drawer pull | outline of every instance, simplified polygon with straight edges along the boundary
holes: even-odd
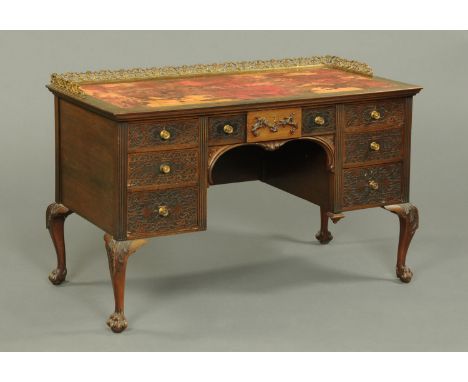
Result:
[[[321,116],[316,116],[314,120],[314,123],[317,125],[321,126],[325,124],[325,119]]]
[[[164,174],[167,174],[171,172],[171,168],[169,164],[161,164],[160,167],[160,172]]]
[[[229,135],[233,133],[234,131],[234,130],[233,126],[232,126],[228,124],[224,125],[223,129],[224,133],[225,133]]]
[[[280,127],[289,127],[291,136],[292,136],[297,128],[298,130],[298,124],[294,118],[295,113],[293,111],[289,116],[278,120],[275,119],[272,123],[267,118],[263,117],[255,117],[255,123],[252,125],[251,130],[253,136],[258,137],[260,134],[259,129],[263,128],[267,128],[270,132],[274,133],[278,133]]]
[[[169,214],[169,210],[167,206],[159,206],[158,211],[159,216],[163,217],[167,217]]]
[[[374,190],[378,190],[379,188],[379,183],[374,180],[370,180],[369,183],[368,182],[370,188]]]
[[[381,115],[379,111],[375,110],[374,110],[370,113],[370,117],[374,120],[379,120],[381,117]]]
[[[169,140],[171,136],[170,132],[168,130],[164,129],[160,132],[160,135],[161,139],[165,140]]]
[[[370,149],[374,151],[379,151],[380,149],[380,144],[374,141],[370,143]]]

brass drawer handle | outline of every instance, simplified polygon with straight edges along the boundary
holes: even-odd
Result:
[[[374,180],[370,180],[369,183],[368,182],[370,188],[374,190],[378,190],[379,188],[379,183]]]
[[[375,110],[374,110],[370,113],[370,117],[374,120],[379,120],[381,117],[381,115],[379,111]]]
[[[232,126],[228,124],[224,125],[223,129],[224,133],[225,133],[229,135],[233,133],[234,131],[234,130],[233,126]]]
[[[314,120],[314,123],[317,125],[321,126],[325,124],[325,119],[321,116],[316,116]]]
[[[168,207],[163,205],[164,206],[159,206],[158,211],[159,216],[163,217],[167,217],[169,215],[169,211]]]
[[[160,172],[164,174],[167,174],[171,172],[171,168],[169,164],[161,164],[160,167]]]
[[[379,151],[380,149],[380,144],[374,141],[370,143],[370,149],[374,151]]]
[[[169,140],[171,136],[170,132],[168,130],[164,129],[160,132],[160,135],[161,139],[165,140]]]

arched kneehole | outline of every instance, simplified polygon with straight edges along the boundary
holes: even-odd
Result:
[[[306,139],[290,140],[283,144],[275,146],[266,143],[262,144],[244,144],[232,147],[227,147],[225,151],[218,153],[210,165],[209,172],[210,185],[256,180],[261,181],[319,205],[328,206],[329,202],[332,171],[331,151],[325,149],[323,145],[312,140]]]

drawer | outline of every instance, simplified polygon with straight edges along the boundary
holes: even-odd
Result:
[[[405,99],[397,99],[395,100],[386,100],[382,101],[345,105],[345,124],[346,128],[350,129],[354,128],[358,129],[379,128],[402,128],[404,125]]]
[[[198,197],[199,199],[198,187],[181,188],[154,191],[141,191],[128,193],[127,209],[127,229],[129,237],[136,237],[150,235],[155,236],[171,232],[175,233],[180,231],[195,230],[199,227],[198,218]]]
[[[344,170],[343,183],[343,209],[349,209],[360,208],[365,206],[378,205],[382,205],[390,203],[397,203],[402,202],[402,189],[401,185],[402,177],[402,164],[399,162],[385,165],[348,169]]]
[[[356,133],[349,133],[345,134],[345,155],[344,164],[354,164],[374,161],[397,160],[401,158],[402,154],[403,129],[388,129],[387,130],[379,131]]]
[[[189,120],[161,121],[155,122],[134,123],[128,125],[128,143],[129,151],[136,151],[148,149],[154,150],[172,148],[179,145],[185,147],[194,147],[199,145],[199,138],[198,119],[191,119]]]
[[[336,122],[336,112],[334,107],[327,107],[325,108],[310,108],[302,110],[302,135],[305,136],[312,135],[316,133],[323,133],[329,131],[334,131]]]
[[[149,152],[129,154],[128,159],[128,187],[146,187],[157,186],[161,187],[168,186],[175,186],[198,181],[199,158],[198,149],[189,149],[185,150],[178,150]]]
[[[227,116],[211,117],[208,119],[209,131],[208,133],[209,145],[219,145],[235,143],[241,143],[245,141],[246,116],[243,114],[238,115],[231,115]]]
[[[254,111],[247,114],[247,142],[252,142],[278,140],[284,139],[297,138],[301,137],[302,115],[300,108],[290,108],[286,109],[275,109]]]

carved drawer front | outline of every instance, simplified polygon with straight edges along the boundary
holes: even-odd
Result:
[[[155,236],[171,232],[193,230],[198,229],[198,187],[181,188],[154,191],[148,191],[128,192],[128,198],[127,229],[129,237],[137,237],[151,234]]]
[[[302,135],[305,136],[313,135],[317,133],[323,133],[329,131],[331,132],[335,130],[336,118],[336,112],[334,107],[328,107],[324,108],[311,108],[302,110]]]
[[[369,162],[373,161],[396,160],[401,158],[402,154],[402,149],[403,129],[391,129],[391,130],[346,134],[345,135],[345,164],[352,164]]]
[[[208,119],[209,131],[208,133],[209,137],[209,145],[218,145],[234,143],[241,143],[245,141],[246,116],[242,113],[237,115],[211,117]]]
[[[389,127],[398,128],[404,127],[405,99],[396,99],[394,100],[388,100],[364,103],[345,105],[345,112],[346,128],[385,128]]]
[[[301,136],[301,131],[302,121],[300,108],[289,108],[287,109],[275,109],[255,111],[247,113],[247,142],[252,142],[278,140],[284,139],[297,138]]]
[[[351,209],[374,205],[382,205],[402,201],[402,189],[401,185],[402,177],[402,167],[401,162],[383,165],[349,169],[344,170],[343,201],[343,209]]]
[[[178,150],[150,152],[129,154],[128,165],[128,185],[130,188],[135,187],[167,186],[174,186],[198,181],[198,157],[199,159],[198,149],[189,149],[185,150]]]
[[[171,148],[177,145],[185,147],[193,147],[198,146],[199,138],[198,119],[191,119],[189,120],[161,121],[155,122],[134,123],[130,124],[128,130],[129,140],[129,151],[135,151],[149,149],[157,150],[162,149]]]

